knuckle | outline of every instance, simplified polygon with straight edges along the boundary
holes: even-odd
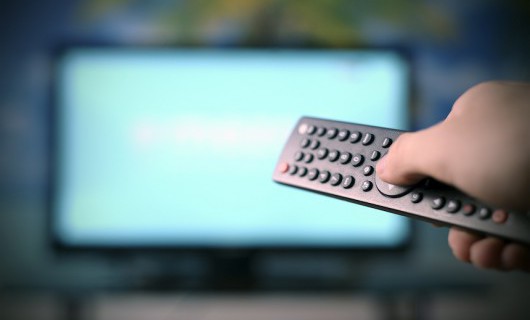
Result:
[[[481,106],[482,104],[477,101],[483,101],[485,96],[490,96],[492,93],[497,91],[502,86],[502,82],[496,81],[487,81],[476,84],[464,92],[454,103],[451,109],[450,115],[452,116],[461,114],[464,110],[472,108]]]

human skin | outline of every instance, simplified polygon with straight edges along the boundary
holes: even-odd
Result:
[[[458,98],[449,114],[445,120],[429,128],[417,132],[402,134],[394,143],[387,154],[378,164],[376,170],[381,179],[390,183],[400,185],[413,184],[428,176],[454,186],[472,196],[493,206],[525,212],[530,210],[530,84],[511,82],[485,82],[471,88]],[[449,244],[456,258],[482,268],[509,270],[519,269],[530,271],[530,248],[517,243],[510,242],[494,237],[480,235],[457,228],[451,228],[448,238]]]

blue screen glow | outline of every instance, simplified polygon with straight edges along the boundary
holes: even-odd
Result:
[[[394,246],[404,241],[410,232],[408,222],[402,217],[273,183],[271,177],[278,156],[296,121],[303,115],[403,129],[407,115],[408,66],[401,57],[391,52],[374,51],[288,50],[270,51],[260,50],[120,49],[87,48],[68,51],[60,60],[59,101],[59,171],[56,197],[55,232],[61,241],[69,245],[155,246],[320,247]]]

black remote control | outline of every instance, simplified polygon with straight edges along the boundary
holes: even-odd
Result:
[[[438,223],[457,226],[530,245],[530,212],[515,212],[489,206],[469,196],[454,188],[432,179],[426,179],[414,186],[399,186],[386,183],[377,176],[375,170],[376,162],[384,156],[390,146],[403,131],[378,127],[306,117],[302,117],[299,121],[290,136],[283,150],[273,175],[273,180],[279,183],[308,190],[394,213]]]

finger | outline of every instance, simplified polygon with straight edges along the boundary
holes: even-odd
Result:
[[[506,245],[502,253],[502,258],[501,256],[502,263],[502,267],[507,270],[521,270],[530,271],[530,249],[522,245],[515,243],[511,243]]]
[[[471,262],[470,253],[470,249],[473,244],[478,241],[482,239],[483,237],[473,233],[456,228],[451,228],[449,232],[448,239],[449,246],[452,250],[454,256],[458,259],[464,262]]]
[[[392,146],[386,156],[381,159],[377,165],[376,170],[381,179],[389,183],[400,185],[414,184],[426,176],[430,176],[447,183],[452,181],[449,170],[454,167],[450,164],[455,161],[454,156],[450,151],[452,146],[454,146],[453,140],[457,138],[447,129],[447,123],[443,122],[424,130],[413,133],[405,133],[400,136]]]
[[[497,238],[491,237],[487,237],[472,244],[470,250],[470,259],[472,264],[480,268],[489,269],[500,269],[502,266],[502,257],[503,249],[505,244],[503,240]]]

